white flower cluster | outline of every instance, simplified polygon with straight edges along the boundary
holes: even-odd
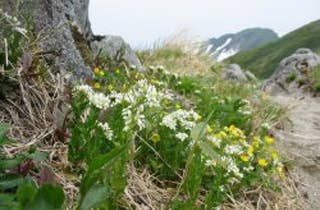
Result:
[[[243,179],[243,174],[241,173],[239,167],[238,169],[237,165],[231,157],[227,157],[223,156],[221,158],[222,162],[226,165],[227,171],[229,173],[233,173],[236,177],[241,179],[242,177]]]
[[[233,154],[240,155],[243,153],[242,147],[239,145],[226,145],[224,149],[224,151],[226,154],[233,155]]]
[[[180,132],[176,134],[175,137],[182,141],[182,142],[189,137],[188,136],[186,133],[184,133]]]
[[[147,80],[139,80],[136,84],[131,87],[126,93],[120,93],[113,91],[107,96],[102,93],[96,93],[90,86],[86,85],[80,85],[75,87],[74,90],[76,94],[80,92],[84,93],[88,99],[89,103],[99,109],[104,110],[111,108],[115,106],[124,102],[128,104],[122,111],[122,116],[124,120],[125,124],[124,131],[128,131],[137,125],[139,131],[145,128],[145,122],[146,122],[144,113],[147,108],[153,108],[160,107],[161,101],[165,99],[168,100],[172,100],[172,95],[168,92],[161,92],[157,90],[155,86],[149,84]]]
[[[108,123],[104,123],[98,122],[98,126],[103,130],[106,138],[111,141],[113,138],[113,132],[110,128]]]
[[[189,111],[180,109],[167,115],[162,119],[161,125],[165,126],[171,129],[172,130],[176,130],[178,126],[179,125],[186,130],[190,130],[197,124],[195,123],[198,119],[199,121],[200,116],[195,112],[192,110]]]
[[[111,103],[110,98],[101,93],[96,93],[90,86],[86,85],[79,85],[74,88],[74,93],[76,93],[81,92],[85,94],[88,99],[89,103],[99,109],[105,110],[109,108]]]
[[[128,102],[129,106],[123,110],[122,114],[125,122],[125,126],[124,130],[127,131],[136,125],[138,126],[138,130],[141,130],[145,128],[145,115],[143,114],[147,108],[155,108],[160,107],[161,101],[166,99],[168,100],[172,100],[172,95],[168,93],[160,92],[157,90],[155,86],[151,85],[145,80],[139,80],[123,97],[124,101]]]
[[[178,110],[173,112],[165,116],[162,120],[161,125],[166,127],[174,131],[178,130],[178,128],[182,129],[186,131],[189,131],[196,126],[196,122],[200,117],[197,113],[192,110],[189,111],[180,109]],[[180,132],[176,134],[176,138],[182,141],[184,141],[187,137],[188,139],[188,134],[187,134],[183,132]]]
[[[207,140],[215,146],[215,147],[220,148],[221,142],[223,142],[219,139],[211,135],[208,135],[207,138]]]

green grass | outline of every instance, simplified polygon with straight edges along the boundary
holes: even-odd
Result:
[[[316,91],[320,91],[320,65],[318,66],[310,73],[309,77],[311,81],[312,89],[314,89]]]
[[[320,20],[313,22],[308,24],[286,35],[278,40],[258,48],[244,52],[239,53],[232,57],[226,60],[230,63],[237,63],[244,68],[249,70],[254,73],[257,77],[262,78],[266,78],[270,76],[274,71],[277,67],[280,61],[284,58],[290,55],[295,52],[299,48],[310,48],[316,52],[320,52],[320,41],[319,37],[320,31]]]

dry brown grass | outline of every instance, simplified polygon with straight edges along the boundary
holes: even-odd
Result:
[[[12,79],[16,81],[16,90],[8,94],[5,100],[0,100],[0,123],[5,123],[11,126],[6,136],[11,140],[10,144],[3,146],[3,150],[8,158],[27,152],[31,148],[35,148],[39,151],[46,152],[49,156],[48,160],[42,165],[48,165],[52,170],[55,176],[55,181],[62,184],[66,193],[70,199],[74,198],[78,190],[75,186],[75,180],[68,178],[62,171],[69,166],[67,158],[68,146],[61,134],[63,127],[63,123],[67,110],[67,100],[65,96],[66,84],[64,80],[64,76],[58,74],[54,74],[48,69],[45,76],[41,76],[38,66],[33,66],[30,54],[28,59],[22,58],[20,62],[15,69],[16,73]]]
[[[154,45],[150,50],[145,50],[138,52],[142,61],[145,66],[156,66],[158,65],[163,66],[171,72],[180,75],[192,75],[196,74],[205,75],[211,72],[211,68],[215,63],[212,58],[205,54],[200,52],[200,41],[194,41],[193,42],[194,38],[189,36],[185,31],[183,31],[173,35],[165,40],[159,43]]]
[[[288,174],[286,180],[278,181],[281,183],[279,192],[269,191],[259,185],[256,189],[241,192],[238,196],[229,195],[227,201],[219,207],[220,209],[227,210],[299,210],[305,208],[307,204],[303,197],[299,192],[296,186],[295,178]],[[128,185],[122,198],[119,202],[122,207],[126,209],[151,210],[162,210],[167,209],[167,204],[176,192],[175,188],[166,187],[164,183],[160,181],[146,170],[147,169],[141,170],[131,166],[129,168],[129,176]],[[203,203],[203,196],[197,203],[199,204]]]

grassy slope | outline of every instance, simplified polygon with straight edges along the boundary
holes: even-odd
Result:
[[[254,73],[261,78],[266,78],[270,76],[276,68],[280,61],[294,52],[296,49],[304,47],[309,48],[317,52],[320,52],[320,41],[319,37],[320,31],[320,20],[313,22],[286,35],[280,39],[276,41],[255,49],[240,53],[228,59],[227,62],[240,64],[244,68],[248,69]]]

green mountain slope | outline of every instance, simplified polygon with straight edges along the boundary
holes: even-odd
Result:
[[[241,52],[233,56],[226,60],[227,62],[232,63],[239,63],[242,67],[251,71],[261,78],[266,78],[270,76],[274,71],[281,60],[286,57],[293,53],[296,49],[304,47],[309,48],[317,52],[320,52],[320,20],[317,20],[306,25],[284,36],[278,40],[265,45],[261,47],[250,50],[245,52]]]

